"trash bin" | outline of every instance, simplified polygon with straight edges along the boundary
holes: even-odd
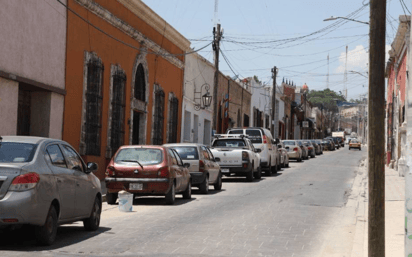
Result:
[[[133,201],[133,194],[131,194],[125,191],[121,191],[118,193],[119,203],[119,210],[123,212],[130,212],[132,211]]]

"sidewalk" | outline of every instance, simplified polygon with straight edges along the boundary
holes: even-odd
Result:
[[[398,172],[385,166],[385,244],[386,242],[385,248],[386,256],[404,256],[404,222],[405,216],[404,212],[405,194],[405,177],[399,177]],[[362,173],[362,184],[364,189],[360,196],[358,211],[356,217],[356,230],[353,242],[352,252],[351,256],[361,257],[368,256],[368,190],[367,167],[364,166],[360,169]]]

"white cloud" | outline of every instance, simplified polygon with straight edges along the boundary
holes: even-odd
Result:
[[[365,51],[367,50],[362,46],[364,45],[357,45],[353,50],[349,50],[348,52],[347,59],[347,70],[363,71],[367,71],[368,69],[369,51]],[[336,70],[337,73],[342,73],[345,71],[346,53],[347,52],[342,52],[340,55],[339,60],[340,64]],[[385,62],[388,60],[389,56],[389,51],[391,48],[391,46],[386,44],[385,49],[386,55]]]

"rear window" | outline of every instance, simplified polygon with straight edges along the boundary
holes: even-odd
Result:
[[[295,145],[295,142],[293,141],[283,141],[283,144],[286,145]]]
[[[199,158],[197,147],[173,147],[178,153],[182,160],[198,160]]]
[[[22,143],[6,142],[1,142],[0,145],[0,163],[17,163],[28,162],[32,161],[33,158],[37,147],[37,144]]]
[[[128,162],[132,163],[138,161],[140,164],[145,165],[155,165],[161,163],[163,160],[163,151],[159,149],[145,148],[125,148],[120,150],[116,156],[114,161],[117,163],[122,162]]]
[[[243,130],[231,130],[227,133],[230,134],[243,134]]]
[[[262,138],[261,131],[259,130],[246,130],[246,133],[253,144],[258,144],[262,143]]]
[[[242,147],[246,146],[245,142],[242,140],[231,139],[228,139],[224,140],[218,140],[214,141],[213,146],[214,147],[234,147],[232,148]]]

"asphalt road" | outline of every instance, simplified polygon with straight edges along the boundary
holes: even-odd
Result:
[[[366,157],[366,151],[350,150],[346,147],[333,152],[328,152],[301,163],[291,162],[290,167],[282,170],[275,176],[262,178],[251,183],[246,182],[244,178],[232,177],[223,179],[223,191],[217,192],[211,189],[209,195],[202,195],[194,189],[191,200],[183,200],[179,195],[174,206],[164,206],[164,198],[137,198],[134,203],[134,211],[130,213],[119,212],[116,206],[109,206],[105,204],[100,229],[92,233],[84,231],[81,223],[59,227],[56,243],[50,247],[38,247],[32,237],[31,229],[22,229],[11,232],[0,232],[0,256],[179,256],[317,256],[329,234],[325,233],[339,217],[340,209],[344,207],[361,160]]]

